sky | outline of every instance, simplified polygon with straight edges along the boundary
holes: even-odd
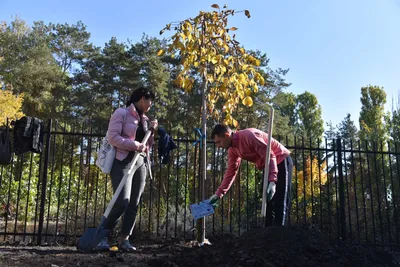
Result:
[[[102,46],[113,36],[122,41],[139,42],[144,32],[150,36],[159,36],[159,31],[168,23],[196,16],[200,10],[209,11],[213,3],[238,10],[248,9],[251,14],[251,19],[236,14],[229,22],[229,26],[237,26],[236,39],[247,49],[257,49],[267,54],[272,68],[290,69],[285,79],[292,85],[285,91],[297,94],[307,91],[316,95],[322,108],[322,115],[325,122],[331,121],[336,126],[349,112],[358,127],[358,120],[361,107],[360,100],[362,86],[375,85],[384,87],[387,97],[386,110],[391,111],[393,98],[397,102],[400,85],[400,0],[250,0],[246,1],[230,0],[221,1],[197,0],[186,1],[180,0],[171,0],[167,1],[157,0],[138,1],[118,0],[109,1],[101,0],[0,0],[0,20],[11,22],[16,16],[30,24],[35,21],[73,24],[80,20],[84,23],[91,34],[91,40],[95,45]]]

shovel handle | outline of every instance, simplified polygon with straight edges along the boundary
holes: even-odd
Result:
[[[267,205],[267,191],[268,181],[269,171],[270,155],[272,136],[273,126],[274,110],[271,106],[269,115],[268,136],[268,140],[266,154],[266,158],[264,171],[263,184],[262,207],[261,211],[262,213],[262,217],[266,217]]]

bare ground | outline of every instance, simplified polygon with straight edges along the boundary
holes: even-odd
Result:
[[[292,228],[278,228],[258,229],[245,233],[240,238],[227,235],[211,238],[212,245],[206,245],[202,247],[189,247],[187,242],[180,240],[164,240],[153,238],[139,238],[134,242],[138,249],[135,253],[113,253],[109,252],[85,254],[77,251],[75,247],[53,246],[34,247],[30,246],[0,246],[0,266],[31,266],[44,267],[49,266],[53,267],[62,266],[155,266],[195,266],[267,266],[271,267],[282,266],[400,266],[398,254],[382,251],[364,246],[341,243],[332,243],[327,236],[312,228],[290,227]]]

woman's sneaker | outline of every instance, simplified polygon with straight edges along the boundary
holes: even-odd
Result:
[[[120,243],[119,248],[120,251],[129,252],[131,252],[136,251],[136,247],[135,247],[130,244],[129,240],[124,240],[124,241]]]
[[[110,247],[108,243],[108,238],[106,237],[104,237],[100,243],[96,246],[95,250],[98,251],[109,251]]]

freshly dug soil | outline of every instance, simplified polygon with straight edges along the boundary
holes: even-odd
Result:
[[[152,238],[140,239],[133,243],[139,248],[135,253],[112,253],[108,252],[85,254],[77,251],[75,247],[42,247],[0,246],[0,266],[31,266],[42,267],[49,266],[53,267],[62,266],[155,266],[183,266],[187,267],[204,266],[267,266],[271,267],[280,266],[400,266],[397,254],[380,251],[364,246],[332,243],[327,236],[312,228],[293,227],[281,228],[274,228],[252,230],[239,237],[235,237],[227,235],[211,238],[212,245],[205,245],[201,247],[189,247],[187,242],[176,240],[164,240]]]

